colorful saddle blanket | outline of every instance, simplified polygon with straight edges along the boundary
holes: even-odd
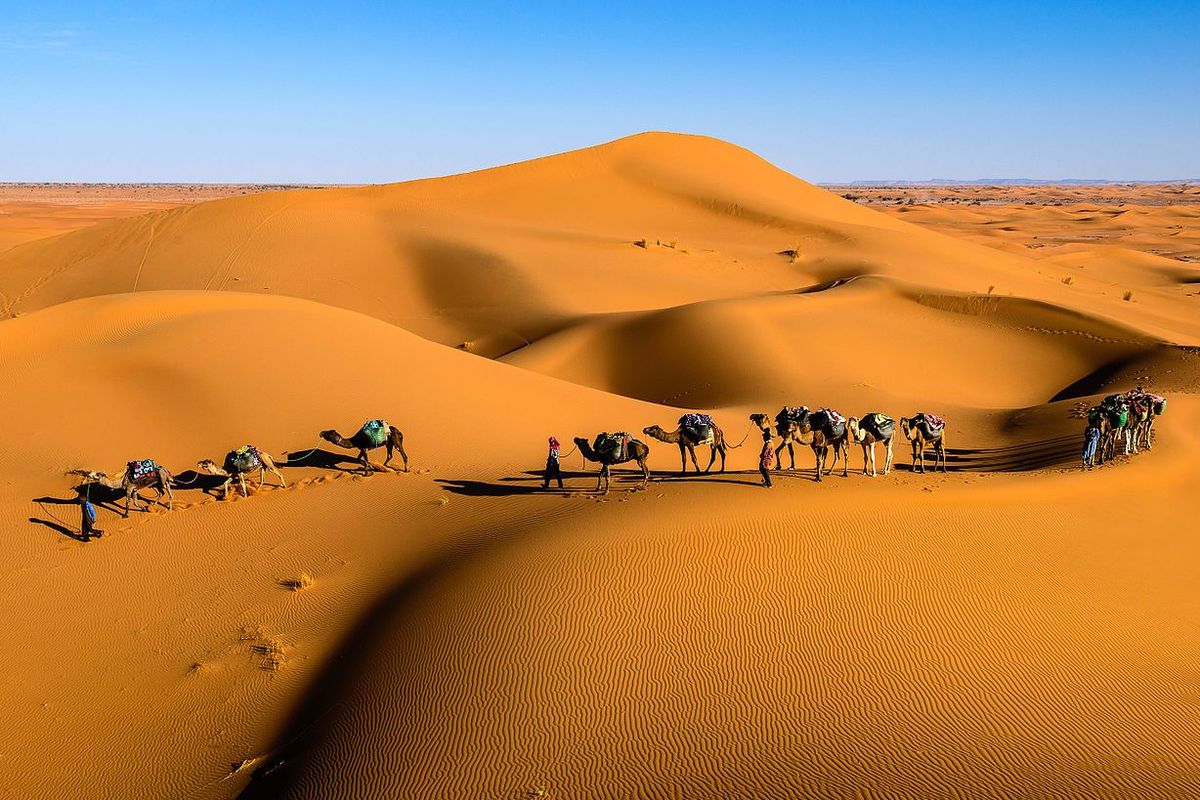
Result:
[[[886,439],[892,436],[894,432],[895,426],[894,420],[885,414],[878,412],[874,412],[864,416],[861,427],[878,439]]]
[[[689,413],[681,416],[678,423],[680,427],[692,428],[707,427],[713,426],[713,420],[711,416],[707,414]]]
[[[944,420],[938,416],[927,412],[921,412],[914,416],[914,422],[925,427],[928,433],[935,435],[941,432],[945,426]]]
[[[146,459],[142,460],[127,462],[127,474],[135,481],[141,480],[157,474],[159,468],[155,461],[151,459]]]
[[[1145,395],[1149,402],[1154,414],[1159,415],[1164,414],[1167,402],[1165,397],[1149,393]]]
[[[390,432],[389,427],[385,421],[381,419],[367,421],[362,427],[362,431],[372,444],[376,446],[383,445],[387,440]]]
[[[845,418],[837,412],[826,408],[822,408],[811,415],[811,425],[814,430],[820,430],[828,436],[841,437],[845,431],[846,423]]]
[[[262,463],[259,451],[253,445],[246,445],[227,454],[224,464],[225,471],[231,473],[243,473],[250,472],[261,467]]]

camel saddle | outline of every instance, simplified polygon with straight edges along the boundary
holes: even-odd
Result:
[[[895,423],[893,419],[880,412],[876,412],[865,415],[860,426],[877,439],[887,439],[893,435],[895,427]]]
[[[378,419],[367,421],[362,427],[362,431],[375,447],[382,445],[386,442],[390,432],[387,424],[384,420]]]
[[[811,413],[805,405],[800,407],[785,407],[777,414],[775,420],[778,428],[782,428],[786,427],[790,424],[794,423],[801,426],[806,422]]]
[[[141,480],[156,474],[159,468],[155,461],[151,459],[145,459],[141,460],[128,462],[127,467],[127,473],[134,481]]]
[[[811,427],[815,430],[820,430],[827,436],[838,438],[845,432],[846,420],[840,413],[828,408],[822,408],[810,416]]]
[[[624,461],[630,437],[626,432],[609,433],[603,432],[596,437],[592,448],[596,454],[614,453],[615,461]]]
[[[690,413],[681,416],[678,423],[682,434],[693,444],[713,444],[715,436],[714,431],[714,423],[711,416],[707,414]]]
[[[253,445],[245,445],[227,454],[224,464],[224,471],[233,474],[250,472],[261,467],[262,463],[259,451]]]
[[[935,436],[939,434],[944,430],[945,424],[944,420],[938,416],[927,412],[920,412],[914,416],[914,423],[923,427],[927,436]]]

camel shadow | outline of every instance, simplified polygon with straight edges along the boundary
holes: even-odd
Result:
[[[172,482],[172,490],[189,490],[200,489],[204,494],[217,495],[217,489],[226,481],[224,477],[201,472],[194,470],[188,470],[175,476]]]
[[[356,457],[342,453],[331,452],[318,447],[297,453],[289,451],[285,454],[286,460],[281,459],[275,462],[279,468],[303,467],[332,470],[349,473],[360,472],[362,468],[361,463]],[[350,469],[342,465],[351,465]]]
[[[495,482],[468,480],[436,479],[443,489],[454,494],[473,497],[500,497],[530,495],[547,495],[570,496],[581,494],[591,489],[567,486],[562,489],[557,488],[556,482],[552,481],[550,488],[542,488],[543,475],[541,471],[530,471],[522,474],[529,477],[504,477]],[[596,474],[564,472],[562,474],[563,480],[586,477],[594,480]],[[614,474],[614,484],[618,480]]]

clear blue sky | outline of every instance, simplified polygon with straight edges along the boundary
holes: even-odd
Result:
[[[1157,179],[1200,176],[1200,0],[1173,2],[1025,2],[847,2],[741,4],[725,2],[572,4],[568,2],[430,3],[293,2],[31,3],[0,0],[0,180],[378,182],[457,172],[585,146],[646,129],[702,133],[738,142],[807,180],[822,181],[899,178],[1064,177]]]

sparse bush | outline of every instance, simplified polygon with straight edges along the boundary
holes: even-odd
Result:
[[[1127,290],[1122,297],[1126,301],[1131,301],[1133,296],[1133,290]]]
[[[644,238],[637,240],[634,243],[635,246],[645,249],[647,246],[647,240]]]
[[[1073,276],[1067,276],[1062,279],[1062,283],[1066,285],[1073,285]]]
[[[988,287],[987,294],[992,294],[996,287],[994,284]]]
[[[306,573],[301,573],[298,577],[290,579],[281,580],[279,584],[293,591],[301,591],[310,588],[314,582],[313,578]]]

